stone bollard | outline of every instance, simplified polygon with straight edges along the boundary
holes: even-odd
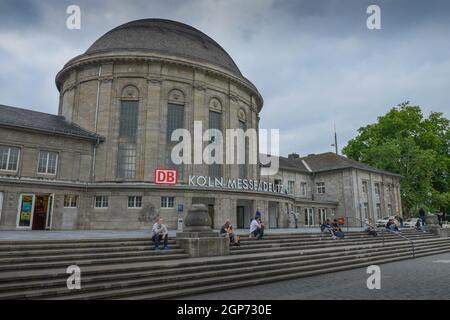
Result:
[[[425,227],[428,232],[432,233],[441,237],[447,237],[449,236],[448,229],[444,229],[440,227],[437,216],[433,215],[427,215],[425,218],[425,222],[426,226]]]
[[[176,242],[188,253],[190,257],[199,257],[220,256],[229,255],[229,237],[220,237],[219,233],[212,230],[211,225],[211,220],[209,216],[207,208],[204,204],[194,204],[188,211],[184,219],[184,225],[183,232],[178,232],[176,235]]]

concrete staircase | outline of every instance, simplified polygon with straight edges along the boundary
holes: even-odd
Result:
[[[171,250],[166,253],[152,251],[153,247],[148,239],[91,239],[87,240],[0,242],[0,299],[163,299],[290,279],[412,258],[412,248],[409,242],[393,234],[387,234],[383,245],[381,237],[370,237],[363,233],[353,232],[347,234],[347,238],[334,240],[328,235],[316,233],[267,235],[262,241],[243,237],[241,247],[232,247],[230,256],[205,258],[188,258],[187,254],[171,238],[170,242]],[[405,230],[404,235],[413,240],[416,257],[441,253],[450,251],[450,238],[439,238],[427,233],[417,233]],[[66,286],[67,277],[66,268],[73,263],[81,267],[81,290],[68,290]]]

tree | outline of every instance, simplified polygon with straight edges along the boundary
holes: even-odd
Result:
[[[450,164],[450,140],[449,121],[442,113],[431,112],[428,118],[424,117],[419,106],[411,106],[407,101],[393,108],[384,115],[379,117],[377,123],[368,125],[359,129],[356,137],[349,141],[343,152],[349,158],[401,175],[400,181],[403,207],[407,214],[410,214],[414,207],[424,206],[448,212],[450,208],[450,178],[449,174]]]

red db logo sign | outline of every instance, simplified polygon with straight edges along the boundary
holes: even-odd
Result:
[[[156,184],[160,184],[173,185],[177,184],[178,180],[178,175],[177,170],[173,169],[155,169],[154,174],[154,179]]]

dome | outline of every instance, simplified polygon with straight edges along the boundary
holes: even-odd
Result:
[[[182,23],[169,20],[159,19],[144,19],[130,22],[117,27],[108,32],[97,40],[86,52],[87,55],[97,53],[119,51],[148,51],[180,57],[202,62],[210,63],[223,68],[235,75],[242,77],[241,73],[237,66],[229,55],[219,44],[202,32],[192,27]]]

